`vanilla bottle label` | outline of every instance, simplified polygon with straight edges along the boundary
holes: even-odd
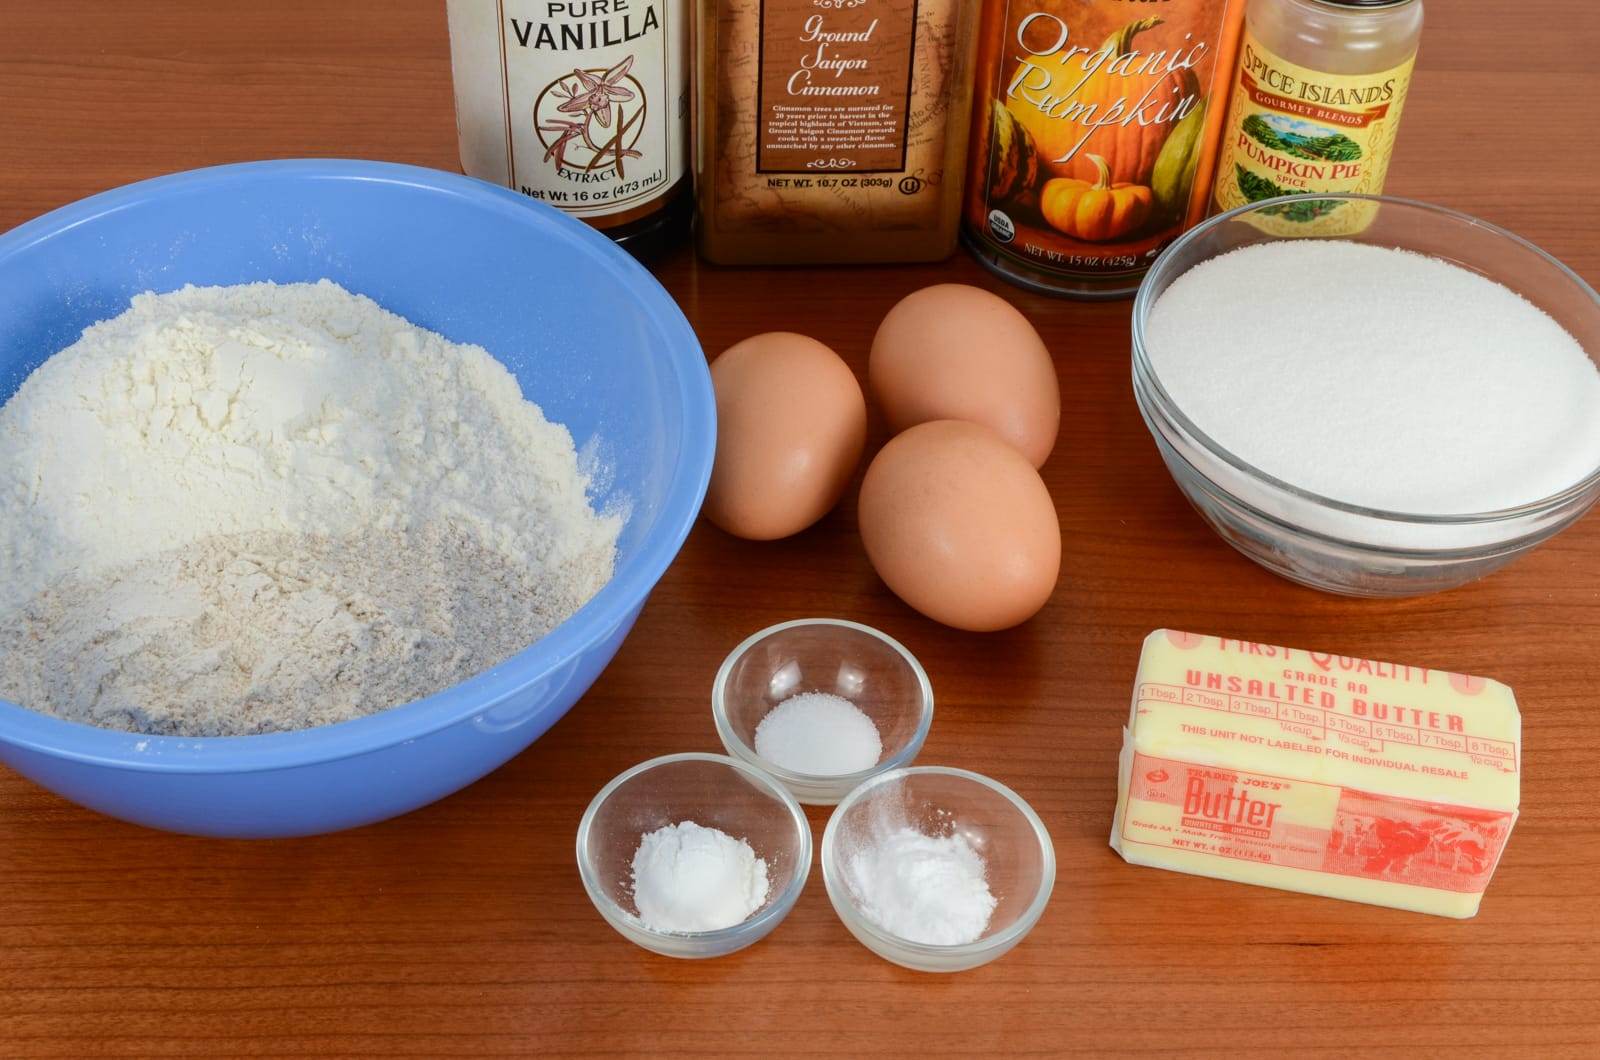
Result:
[[[464,166],[471,175],[498,182],[589,221],[624,212],[631,216],[677,185],[687,166],[687,16],[683,5],[660,0],[454,0],[450,5],[452,56],[457,89],[457,116]]]
[[[1224,210],[1282,195],[1300,196],[1299,201],[1268,208],[1255,222],[1280,234],[1336,235],[1361,230],[1369,212],[1349,202],[1316,198],[1318,192],[1380,194],[1394,145],[1414,57],[1389,70],[1359,75],[1326,74],[1290,63],[1264,46],[1246,29],[1217,168],[1214,196],[1217,207]]]

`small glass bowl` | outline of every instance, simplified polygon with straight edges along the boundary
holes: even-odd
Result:
[[[769,934],[791,911],[809,874],[813,847],[809,823],[795,799],[763,772],[724,756],[689,752],[656,758],[629,769],[606,785],[588,806],[577,831],[577,861],[583,885],[598,911],[620,934],[643,948],[672,958],[718,957],[743,949]],[[640,920],[632,894],[631,865],[642,836],[664,826],[686,821],[717,829],[747,842],[767,864],[770,888],[765,905],[742,923],[715,931],[675,933],[651,930]]]
[[[1558,494],[1517,508],[1457,515],[1421,515],[1370,509],[1316,495],[1262,472],[1220,445],[1191,421],[1164,388],[1146,351],[1146,328],[1154,304],[1179,276],[1205,261],[1243,246],[1286,238],[1262,229],[1272,221],[1262,213],[1290,200],[1286,197],[1253,204],[1210,218],[1173,243],[1148,271],[1132,307],[1133,385],[1138,406],[1173,479],[1198,512],[1225,541],[1261,565],[1289,579],[1322,590],[1354,596],[1383,597],[1417,595],[1451,588],[1484,576],[1542,543],[1586,513],[1600,494],[1600,469]],[[1595,358],[1600,358],[1600,296],[1561,262],[1515,234],[1462,213],[1425,203],[1387,197],[1319,193],[1318,198],[1345,202],[1364,213],[1364,228],[1340,238],[1429,254],[1478,273],[1513,290],[1549,314]]]
[[[935,972],[962,971],[993,961],[1018,944],[1035,927],[1051,895],[1055,876],[1054,846],[1040,818],[1016,793],[986,776],[949,767],[913,767],[885,773],[859,786],[835,809],[823,835],[821,861],[826,890],[839,917],[860,942],[886,960],[915,970]],[[988,885],[998,904],[982,937],[968,944],[931,945],[903,939],[882,929],[865,917],[843,872],[864,839],[904,826],[935,836],[962,833],[986,861]]]
[[[868,626],[843,620],[816,618],[786,622],[758,631],[734,649],[719,669],[712,690],[713,716],[718,734],[730,754],[774,776],[804,804],[833,805],[868,778],[911,763],[922,748],[933,720],[934,698],[928,676],[913,655],[893,638]],[[761,758],[755,751],[755,729],[768,712],[791,696],[809,692],[831,693],[850,700],[875,723],[884,749],[877,764],[863,771],[833,776],[796,773]]]

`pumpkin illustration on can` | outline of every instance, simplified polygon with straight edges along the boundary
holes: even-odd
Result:
[[[1125,182],[1113,183],[1108,161],[1097,153],[1084,156],[1095,167],[1096,175],[1093,181],[1071,178],[1055,178],[1046,182],[1041,193],[1041,211],[1046,221],[1058,231],[1085,241],[1100,242],[1116,239],[1138,231],[1150,215],[1153,203],[1153,193],[1149,187]]]
[[[1102,297],[1131,293],[1149,264],[1170,241],[1204,217],[1223,106],[1211,94],[1225,90],[1242,26],[1244,0],[1166,0],[1158,15],[1130,18],[1130,6],[1119,0],[1001,0],[984,6],[977,61],[977,98],[964,218],[965,236],[981,261],[1011,281],[1048,292]]]

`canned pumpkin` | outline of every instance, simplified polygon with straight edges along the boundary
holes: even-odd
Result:
[[[1226,90],[1242,24],[1243,0],[996,0],[985,5],[978,49],[974,121],[964,214],[964,234],[980,260],[1013,282],[1054,293],[1109,298],[1130,293],[1159,250],[1205,215],[1223,107],[1212,93]]]

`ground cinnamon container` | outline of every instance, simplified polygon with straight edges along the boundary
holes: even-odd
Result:
[[[1160,250],[1206,214],[1228,77],[1232,73],[1243,15],[1244,0],[1167,0],[1161,3],[1130,3],[1125,0],[992,0],[984,6],[979,36],[972,134],[963,231],[979,260],[1014,283],[1046,292],[1092,298],[1129,296]]]
[[[721,263],[809,263],[937,260],[950,254],[957,240],[962,179],[969,125],[973,32],[979,0],[702,0],[699,7],[695,169],[699,249],[707,259]]]

